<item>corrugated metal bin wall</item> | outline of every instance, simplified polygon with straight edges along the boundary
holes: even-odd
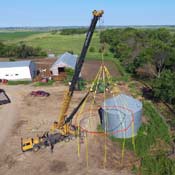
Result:
[[[106,127],[107,132],[111,133],[114,137],[119,138],[130,138],[136,135],[138,130],[139,129],[141,125],[142,107],[142,103],[138,100],[133,98],[133,97],[122,94],[119,95],[114,97],[106,100],[104,102],[102,105],[101,115],[102,121],[102,126],[105,130]],[[132,118],[133,120],[135,122],[132,122]]]

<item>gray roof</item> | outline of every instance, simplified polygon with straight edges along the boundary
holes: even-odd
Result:
[[[4,62],[0,62],[0,68],[5,68],[20,67],[29,67],[29,66],[31,62],[31,60],[26,60],[28,61],[18,61]]]
[[[56,67],[60,67],[58,66],[63,64],[67,65],[67,66],[72,68],[75,69],[76,61],[77,63],[77,58],[78,56],[77,55],[73,55],[67,52],[63,53],[65,54],[62,54],[52,66],[51,69],[55,68]]]

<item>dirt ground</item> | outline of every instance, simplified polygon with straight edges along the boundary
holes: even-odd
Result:
[[[0,174],[7,175],[36,175],[45,174],[54,175],[58,174],[63,175],[70,175],[74,174],[79,175],[87,174],[94,175],[130,175],[134,163],[138,164],[135,157],[132,152],[126,151],[123,163],[121,165],[121,149],[119,145],[113,143],[107,138],[107,160],[104,169],[104,148],[105,138],[102,136],[98,136],[88,135],[87,142],[80,144],[80,157],[78,157],[77,150],[78,147],[77,140],[73,140],[67,143],[63,142],[56,144],[52,154],[49,148],[41,150],[36,153],[30,151],[22,153],[20,146],[20,140],[22,136],[24,138],[29,137],[33,137],[44,132],[49,130],[53,122],[57,119],[61,106],[61,104],[66,86],[60,83],[58,83],[51,87],[35,87],[31,85],[22,85],[12,86],[0,85],[7,93],[11,100],[11,103],[0,107],[0,126],[1,130],[0,135],[0,148],[1,152],[0,161]],[[49,97],[32,97],[28,94],[33,90],[36,90],[41,89],[47,91],[51,94]],[[79,101],[83,97],[84,93],[76,91],[70,109],[71,111]],[[87,106],[91,106],[88,100]],[[89,115],[84,113],[83,113],[83,115]],[[88,161],[88,167],[86,166]]]
[[[85,80],[89,81],[93,80],[97,73],[100,67],[101,63],[101,61],[95,60],[86,60],[83,66],[82,71],[82,76]],[[118,77],[121,76],[119,72],[116,68],[116,65],[111,61],[105,61],[105,63],[104,63],[107,68],[111,70],[109,70],[110,74],[114,77]]]

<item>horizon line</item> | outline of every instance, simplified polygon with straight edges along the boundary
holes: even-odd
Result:
[[[55,26],[50,25],[46,26],[5,26],[1,27],[0,25],[0,29],[3,28],[50,28],[48,27],[52,28],[50,27],[57,28],[72,27],[90,27],[87,25],[65,25]],[[175,27],[175,24],[145,24],[137,25],[133,24],[135,25],[111,25],[97,26],[97,28],[110,27],[129,27],[131,26],[138,27],[136,26],[141,27],[144,26],[142,27],[149,26],[170,26]]]

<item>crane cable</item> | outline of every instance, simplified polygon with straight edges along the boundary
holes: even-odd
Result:
[[[93,108],[96,96],[97,90],[99,83],[101,75],[102,73],[102,79],[104,83],[104,87],[106,87],[106,83],[105,78],[107,78],[107,81],[112,82],[112,78],[108,70],[104,64],[104,51],[105,45],[103,45],[102,54],[102,63],[94,81],[92,82],[91,89],[94,88],[95,84],[96,84],[95,90],[93,94],[93,100],[91,104],[90,111],[90,118],[92,115],[92,108]],[[105,136],[104,153],[104,168],[107,161],[107,118],[105,115],[105,121],[106,119],[105,126]],[[88,168],[88,141],[87,134],[85,135],[86,153],[86,164]],[[122,148],[122,163],[123,161],[125,146],[126,140],[125,136],[123,141]],[[78,156],[80,156],[80,142],[78,142]],[[135,148],[134,139],[133,135],[132,137],[132,143],[134,148]],[[106,96],[105,89],[103,94],[104,102],[106,97]],[[81,108],[83,108],[80,110],[82,111],[84,107],[87,100],[86,98],[86,100],[83,104]],[[134,130],[134,124],[132,121],[132,134]],[[80,127],[80,122],[78,124]],[[80,113],[81,114],[83,112],[80,112]],[[114,94],[113,95],[114,97]]]
[[[97,75],[92,84],[90,89],[93,91],[94,87],[95,89],[93,95],[93,99],[90,106],[90,112],[89,117],[90,115],[89,120],[89,125],[91,128],[91,124],[90,119],[92,116],[92,112],[95,101],[96,95],[98,88],[99,83],[101,74],[102,74],[102,68],[101,66],[97,74]]]
[[[95,84],[95,90],[93,94],[93,99],[91,103],[90,110],[90,114],[88,115],[90,115],[88,123],[89,125],[89,127],[91,127],[91,123],[90,120],[92,116],[92,109],[94,105],[95,100],[98,86],[100,78],[102,71],[102,67],[100,67],[100,68],[95,79],[92,84],[90,89],[92,90],[94,87]],[[85,136],[86,153],[86,165],[88,169],[89,163],[89,159],[88,154],[89,156],[88,149],[88,132]]]
[[[101,44],[101,54],[102,70],[102,80],[104,84],[102,85],[104,85],[103,100],[105,104],[105,102],[106,94],[105,92],[106,88],[105,74],[104,61],[104,56],[105,44],[104,42],[102,46]],[[105,112],[104,114],[104,116],[105,122],[104,120],[105,124],[105,134],[104,138],[105,136],[104,151],[104,158],[103,162],[104,168],[105,168],[107,160],[107,119],[106,121],[107,117]],[[102,20],[101,18],[99,21],[99,25],[101,28],[104,23],[104,19]],[[100,33],[101,35],[101,30]],[[106,105],[104,104],[104,106]]]
[[[103,137],[105,137],[104,152],[104,169],[106,167],[107,157],[107,120],[108,122],[106,113],[104,113],[105,125],[105,136]],[[103,77],[104,87],[106,88],[105,74],[104,67],[103,69]],[[104,99],[104,106],[106,106],[105,103],[106,95],[105,90],[107,89],[104,89],[103,97]],[[103,52],[102,53],[102,63],[104,66],[104,61]]]
[[[134,131],[134,123],[133,119],[131,119],[132,121],[131,125],[132,129],[132,143],[134,151],[135,151],[135,144]],[[122,149],[122,161],[124,156],[125,143],[125,139],[127,138],[124,137],[123,143],[122,146],[123,144]],[[103,51],[105,50],[102,50],[102,61],[104,64]],[[106,70],[107,75],[110,75],[107,69]],[[99,20],[103,20],[101,24],[105,23],[104,22],[104,20],[102,19]],[[104,17],[103,16],[103,18],[104,18]],[[103,44],[104,44],[104,43],[103,42]],[[104,48],[103,47],[103,49],[104,49]]]
[[[83,137],[81,135],[80,126],[80,122],[78,122],[78,137],[77,148],[77,152],[79,158],[80,156],[80,137]],[[80,108],[80,111],[78,113],[76,118],[80,118],[80,117],[84,110],[86,102],[87,102],[88,97],[87,97]]]
[[[125,135],[123,140],[122,147],[122,156],[121,163],[123,163],[124,154],[125,148],[126,137],[126,133],[124,132]],[[110,78],[108,80],[109,82],[112,78],[107,68],[105,66],[106,70],[105,68],[106,74],[109,76],[106,76]],[[126,128],[126,126],[123,126],[123,128]],[[113,98],[114,96],[114,94],[112,93]],[[121,124],[123,123],[122,121]],[[114,102],[116,103],[116,101]],[[118,105],[116,105],[116,106],[117,106]],[[124,121],[124,120],[123,119],[123,121]]]
[[[94,81],[93,82],[91,86],[91,90],[92,89],[94,88],[94,85],[97,85],[95,86],[95,90],[93,94],[93,99],[91,103],[90,110],[89,125],[90,128],[91,126],[90,119],[92,116],[92,109],[94,105],[97,91],[101,75],[102,74],[103,74],[104,69],[103,67],[104,63],[102,62],[102,65],[101,65],[99,70]],[[88,139],[86,134],[85,138],[86,150],[86,162],[88,168]],[[100,25],[101,18],[99,21],[99,27]],[[103,60],[103,54],[102,56],[102,60]]]
[[[94,95],[94,99],[93,99],[95,102],[95,95],[97,91],[97,86],[99,83],[99,79],[102,71],[101,66],[96,76],[91,85],[90,90],[91,91],[93,91],[93,89],[95,85],[96,84]],[[87,102],[88,98],[86,98],[86,99],[83,103],[80,109],[80,110],[77,115],[76,120],[79,119],[84,110],[86,102]],[[85,135],[86,151],[86,163],[88,168],[88,142],[87,135]],[[78,157],[80,157],[80,137],[78,137],[77,148]],[[80,120],[78,123],[78,136],[80,136]],[[92,112],[89,113],[92,114]],[[96,81],[97,83],[95,83]],[[93,104],[92,105],[93,107]],[[92,110],[92,107],[91,108]]]
[[[101,73],[102,69],[100,68],[98,73],[97,74],[97,75],[91,86],[90,90],[93,90],[94,86],[95,85],[96,85],[94,93],[93,94],[93,99],[91,103],[90,110],[90,116],[88,122],[90,128],[91,126],[90,118],[92,117],[92,108],[93,108],[96,96],[98,84],[99,84],[99,80]],[[88,154],[89,156],[88,149],[88,133],[86,133],[85,138],[86,153],[86,166],[88,169],[89,165],[89,158]],[[96,84],[95,83],[96,81]]]
[[[103,72],[105,72],[105,74],[103,74],[103,79],[104,81],[106,77],[107,79],[108,80],[104,82],[109,82],[111,80],[111,76],[106,67],[102,65],[98,72],[96,77],[92,83],[91,88],[92,90],[94,86],[95,87],[94,98],[92,102],[92,104],[94,103],[96,96],[97,90],[97,86],[98,86],[101,75],[102,69],[103,67]],[[88,165],[88,139],[86,136],[85,140],[86,146],[86,153],[87,167]],[[122,148],[122,161],[120,162],[123,162],[124,153],[125,143],[125,136],[123,141]],[[82,105],[82,109],[83,107],[85,105]],[[121,125],[124,121],[124,119],[122,123],[121,121]],[[107,137],[107,132],[105,134]],[[114,93],[112,93],[113,95],[114,97]],[[104,157],[105,162],[106,160]],[[92,112],[89,113],[92,114]],[[92,111],[92,106],[91,109]],[[106,151],[105,154],[107,153]],[[103,156],[105,157],[107,156]],[[106,123],[107,125],[107,122]]]

